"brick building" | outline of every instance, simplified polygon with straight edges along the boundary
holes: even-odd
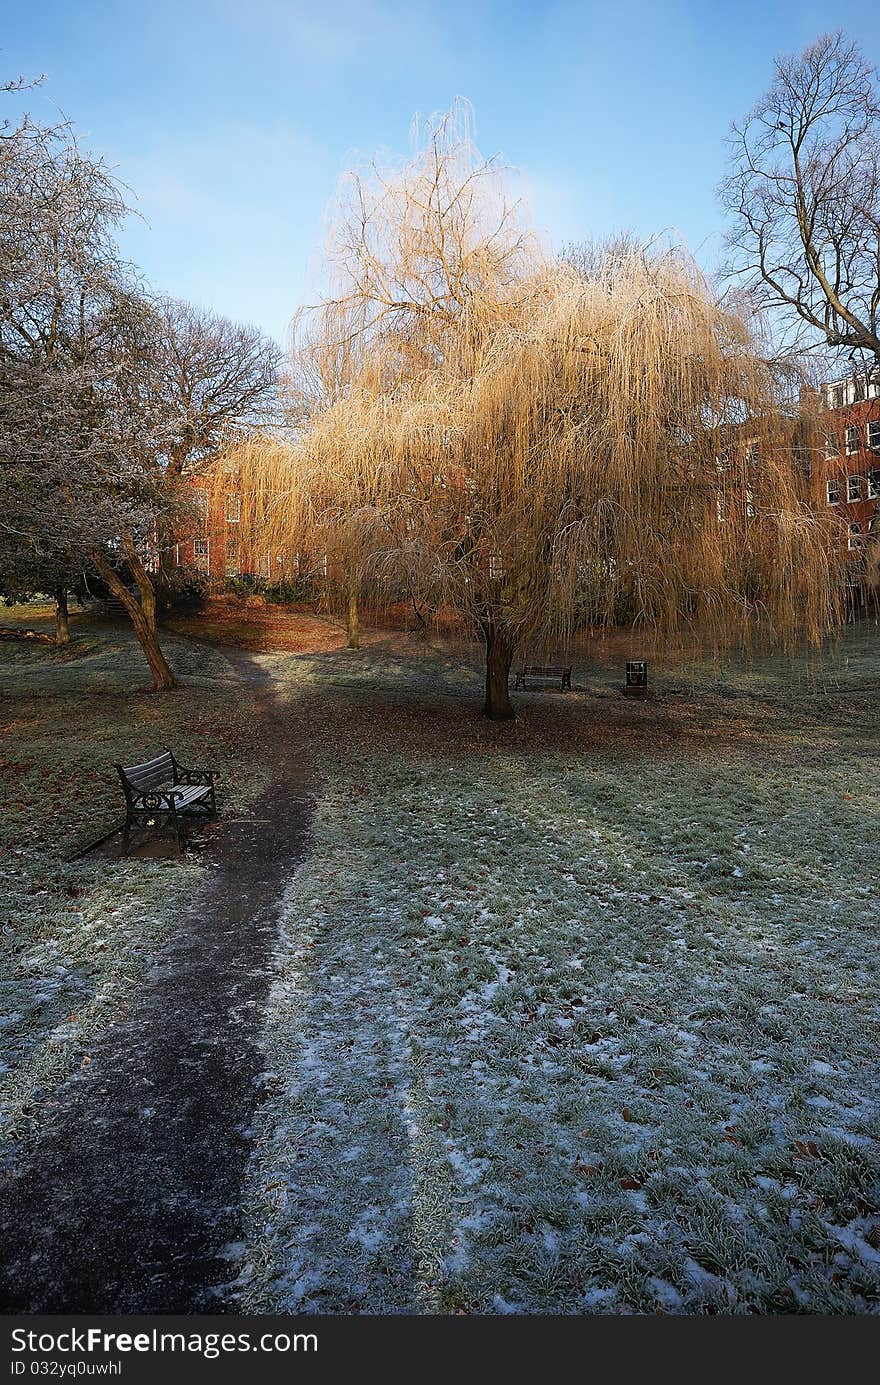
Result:
[[[819,502],[833,507],[840,518],[841,543],[856,557],[862,554],[880,503],[880,366],[857,371],[850,376],[823,385],[824,401],[829,411],[824,462],[820,464]]]
[[[302,556],[274,555],[255,549],[243,529],[241,499],[235,489],[235,475],[230,474],[228,490],[220,497],[197,473],[189,476],[194,508],[194,519],[185,534],[181,533],[174,545],[174,563],[176,568],[194,570],[205,578],[211,590],[220,591],[228,579],[245,576],[272,583],[297,582],[301,579],[334,577],[334,565],[325,554]]]
[[[873,366],[821,386],[827,417],[825,451],[813,470],[816,505],[832,507],[839,520],[840,545],[849,556],[850,585],[858,605],[864,604],[863,557],[869,534],[880,510],[880,366]],[[337,579],[336,564],[325,554],[282,556],[254,551],[242,534],[240,500],[235,488],[235,475],[230,471],[228,490],[221,497],[196,474],[190,476],[197,518],[175,544],[174,561],[179,569],[196,569],[217,592],[228,579],[246,575],[270,582]],[[738,516],[748,521],[756,514],[763,446],[743,427],[735,429],[718,460],[718,521]],[[794,419],[779,419],[776,435],[762,445],[768,448],[793,446]],[[498,555],[488,556],[488,575],[501,577],[503,559]]]
[[[227,577],[236,576],[247,569],[242,565],[238,531],[240,516],[240,502],[232,490],[220,501],[202,483],[199,475],[192,475],[190,479],[194,510],[194,520],[187,533],[181,536],[175,544],[174,561],[177,568],[193,569],[208,579],[213,587],[221,587]]]

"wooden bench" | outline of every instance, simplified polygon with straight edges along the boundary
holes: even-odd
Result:
[[[182,833],[186,819],[216,816],[215,771],[189,769],[180,764],[166,746],[162,754],[146,762],[129,766],[114,764],[121,780],[126,802],[126,817],[123,832],[123,854],[129,853],[131,826],[148,830],[172,828],[175,832],[179,855],[182,849]]]
[[[560,686],[560,691],[571,690],[571,681],[572,667],[531,665],[523,667],[516,673],[515,690],[527,688],[527,680],[532,680],[543,685],[559,682]]]

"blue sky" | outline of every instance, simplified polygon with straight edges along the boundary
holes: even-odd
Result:
[[[521,172],[537,224],[554,243],[629,228],[647,237],[668,229],[678,232],[708,268],[718,261],[723,223],[714,192],[724,171],[725,137],[731,119],[745,112],[767,85],[774,53],[798,50],[824,30],[843,27],[875,62],[880,60],[880,9],[851,1],[667,0],[609,3],[401,3],[397,0],[254,0],[46,1],[8,11],[0,32],[0,73],[47,73],[46,84],[17,101],[47,120],[62,112],[76,124],[82,144],[110,160],[140,213],[123,230],[123,248],[154,286],[259,325],[283,340],[290,317],[315,282],[326,208],[342,170],[379,149],[406,154],[413,117],[445,109],[460,94],[474,104],[478,144],[484,154],[500,154]]]

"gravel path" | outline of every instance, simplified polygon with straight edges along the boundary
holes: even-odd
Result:
[[[210,845],[215,868],[169,944],[158,954],[133,1007],[94,1044],[89,1065],[66,1081],[46,1104],[44,1121],[36,1135],[16,1147],[0,1172],[0,1306],[7,1312],[87,1312],[132,1313],[224,1311],[223,1287],[236,1277],[240,1235],[240,1185],[250,1150],[249,1126],[260,1097],[261,1067],[259,1040],[278,927],[277,907],[287,881],[306,852],[312,807],[311,777],[306,749],[296,741],[293,718],[267,682],[259,696],[274,779],[248,818],[222,822]],[[253,682],[258,664],[236,657],[241,676]]]

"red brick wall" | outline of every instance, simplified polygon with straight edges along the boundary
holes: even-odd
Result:
[[[225,501],[216,497],[205,488],[199,477],[190,477],[190,483],[196,497],[201,497],[202,515],[201,522],[197,519],[176,542],[175,560],[177,567],[192,567],[207,574],[213,586],[222,586],[227,577],[229,568],[244,569],[239,548],[238,524],[228,521]]]
[[[872,398],[842,406],[830,412],[827,433],[836,448],[836,455],[824,460],[820,467],[818,503],[828,504],[827,481],[837,482],[839,501],[833,507],[841,521],[841,543],[846,546],[850,524],[860,523],[862,543],[866,540],[869,525],[877,510],[880,497],[880,437],[875,450],[868,447],[868,422],[880,423],[880,398]],[[859,498],[850,500],[848,492],[848,480],[851,476],[860,478]],[[847,428],[856,429],[857,449],[847,454]],[[877,495],[869,495],[870,472],[878,472],[878,486],[870,487]]]

